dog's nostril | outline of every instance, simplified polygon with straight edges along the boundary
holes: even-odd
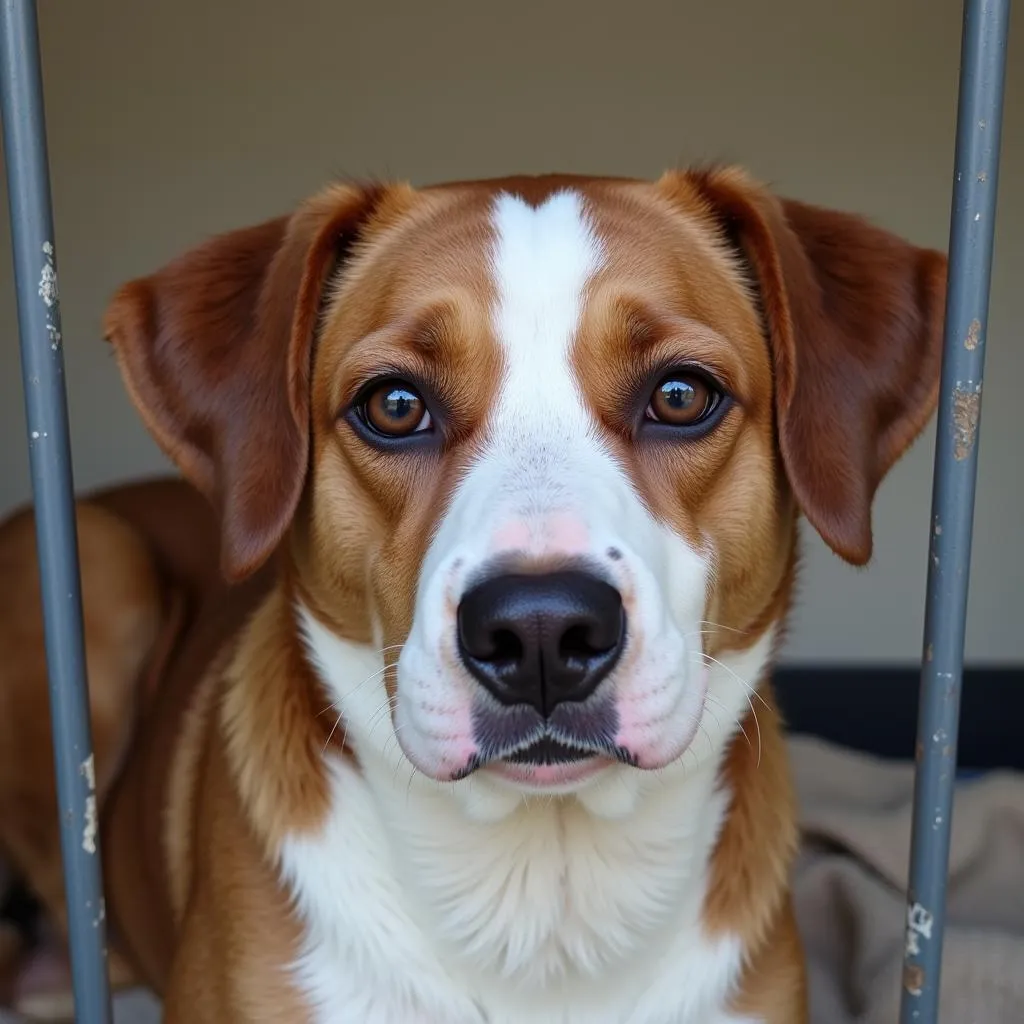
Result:
[[[561,637],[558,646],[559,657],[565,664],[585,666],[588,660],[596,656],[607,654],[615,645],[615,640],[602,644],[599,637],[595,636],[596,631],[591,624],[581,623],[569,628]]]
[[[498,629],[491,635],[491,651],[482,660],[490,661],[500,668],[515,669],[523,658],[524,650],[523,643],[515,633],[507,629]]]

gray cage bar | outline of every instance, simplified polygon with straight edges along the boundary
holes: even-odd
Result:
[[[950,246],[949,280],[934,473],[924,649],[920,696],[913,833],[907,905],[907,933],[900,1024],[934,1024],[938,1020],[941,955],[962,674],[983,375],[992,260],[1010,0],[965,0]],[[35,2],[31,0],[0,0],[0,85],[28,437],[37,526],[50,697],[77,1021],[83,1024],[107,1024],[111,1020],[101,870],[93,778],[72,475]]]
[[[964,8],[959,97],[949,251],[949,278],[935,455],[922,675],[920,691],[914,805],[900,1024],[938,1021],[941,966],[953,796],[957,765],[957,748],[983,380],[996,209],[1010,0],[966,0]]]
[[[0,89],[28,441],[36,520],[51,716],[76,1015],[79,1024],[108,1024],[111,1012],[106,957],[105,916],[83,635],[82,611],[61,326],[38,39],[37,11],[33,0],[0,0]]]

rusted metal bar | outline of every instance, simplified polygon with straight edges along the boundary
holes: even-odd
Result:
[[[36,9],[34,0],[0,0],[0,91],[17,299],[22,369],[41,582],[46,654],[76,1015],[78,1024],[109,1024],[111,1011],[106,958],[106,932],[82,620],[82,611],[67,406]]]
[[[1010,0],[966,0],[964,6],[959,97],[949,254],[949,278],[934,471],[924,647],[920,694],[913,824],[900,1021],[904,1024],[934,1024],[938,1020],[941,966],[965,634],[982,395],[998,181]]]

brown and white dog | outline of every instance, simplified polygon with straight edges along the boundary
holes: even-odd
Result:
[[[164,998],[168,1024],[241,1021],[377,1024],[795,1024],[806,1020],[802,957],[787,884],[797,833],[780,725],[771,709],[769,672],[793,593],[800,512],[845,561],[863,565],[872,552],[871,508],[876,486],[930,417],[938,386],[946,260],[853,217],[778,198],[736,169],[670,173],[655,182],[550,176],[436,186],[331,186],[289,217],[219,237],[116,294],[105,322],[131,396],[151,432],[213,511],[181,482],[150,483],[103,493],[79,507],[83,565],[111,936],[118,955]],[[46,810],[45,687],[39,641],[16,643],[9,608],[0,625],[0,698],[11,730],[38,737],[33,749],[0,761],[0,842],[61,921],[57,831],[37,828]],[[32,558],[3,579],[3,601],[23,601]],[[24,554],[32,540],[24,523],[0,545]]]

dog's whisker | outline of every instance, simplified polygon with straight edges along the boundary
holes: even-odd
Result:
[[[385,759],[391,758],[393,749],[399,747],[397,732],[387,737],[382,749]],[[392,786],[397,782],[398,774],[402,767],[402,757],[395,757],[392,775]]]
[[[351,688],[345,691],[344,695],[326,707],[319,714],[323,714],[342,705],[358,693],[361,688],[387,671],[387,666],[381,666],[375,670]]]
[[[709,750],[709,755],[713,756],[714,752],[714,745],[710,735],[704,727],[702,723],[698,722],[698,731],[703,734],[708,744]],[[718,728],[721,728],[720,723]]]
[[[387,672],[389,666],[385,664],[376,669],[357,684],[345,692],[344,696],[330,703],[318,713],[318,717],[331,711],[337,709],[339,705],[357,693],[365,685],[383,673]],[[390,648],[385,648],[376,654],[381,655]],[[391,645],[394,647],[404,647],[404,645]]]
[[[747,744],[749,749],[754,750],[748,733],[741,719],[737,717],[734,722],[740,732],[743,736]],[[755,724],[759,726],[755,714],[754,716],[755,720]]]
[[[392,644],[375,651],[375,656],[383,657],[385,654],[396,650],[400,652],[407,645],[404,643],[397,644]]]
[[[749,695],[747,699],[755,725],[757,736],[758,746],[756,768],[760,767],[762,752],[762,741],[760,725],[756,711]]]
[[[394,711],[397,701],[397,697],[386,696],[377,709],[373,712],[368,720],[368,736],[372,736],[377,727],[381,725],[385,720],[389,719],[390,715]]]
[[[747,693],[757,697],[767,711],[771,713],[773,709],[764,699],[758,691],[726,664],[711,656],[703,652],[697,652],[698,656],[715,665],[723,669],[745,689]]]
[[[721,720],[718,717],[706,704],[708,698],[706,695],[705,700],[704,710],[713,717],[719,730],[723,729],[722,728]],[[701,724],[698,718],[698,726]]]
[[[714,630],[718,630],[732,632],[741,635],[749,635],[749,631],[744,630],[707,620],[701,620],[700,625],[709,627]]]
[[[416,771],[416,768],[402,754],[400,750],[400,745],[398,737],[399,728],[397,726],[395,731],[388,739],[385,745],[385,751],[392,749],[392,743],[399,751],[399,756],[395,758],[395,763],[392,775],[392,786],[397,783],[399,772],[404,768],[408,771],[409,775],[407,785],[407,800]]]
[[[700,651],[699,656],[727,671],[744,689],[744,695],[751,712],[755,725],[758,743],[757,762],[757,767],[760,766],[762,751],[762,740],[760,724],[753,701],[751,696],[756,696],[768,711],[772,713],[772,708],[753,687],[728,666]],[[739,725],[742,731],[742,724]]]
[[[734,717],[731,722],[736,725],[746,741],[749,747],[752,749],[751,741],[742,721],[739,717]],[[705,694],[705,701],[710,701],[725,711],[729,711],[725,705],[710,694]],[[716,723],[720,729],[722,728],[721,721],[705,704],[705,708],[715,719]]]
[[[334,734],[343,718],[343,714],[338,714],[334,724],[331,728],[325,741],[321,753],[326,754],[327,749],[330,744]],[[342,742],[343,747],[347,736],[347,728],[346,733],[343,737]]]
[[[394,698],[387,697],[381,707],[374,711],[369,720],[369,726],[368,737],[372,735],[385,709],[392,709]],[[338,714],[336,721],[329,733],[324,745],[324,752],[325,752],[338,726],[345,719],[345,729],[343,733],[341,742],[343,747],[347,743],[348,733],[348,723],[343,712]]]
[[[318,713],[317,718],[331,711],[338,711],[344,703],[358,692],[362,687],[385,671],[387,667],[376,670],[351,689],[346,692],[344,697],[332,702],[326,707]],[[337,726],[336,722],[327,741],[329,743],[334,730]],[[339,711],[339,719],[344,716],[344,711]]]

